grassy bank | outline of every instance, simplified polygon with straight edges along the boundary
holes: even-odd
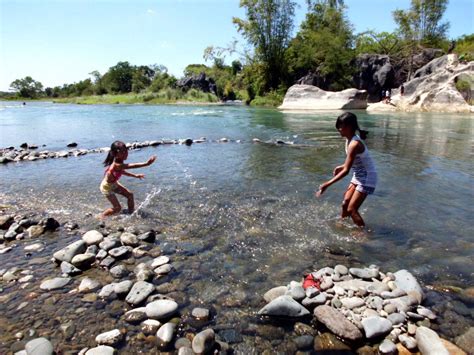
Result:
[[[184,102],[195,103],[216,103],[220,101],[215,95],[192,89],[185,93],[180,90],[172,89],[166,89],[156,93],[135,93],[111,95],[98,95],[74,97],[62,98],[54,98],[52,102],[59,103],[92,104],[164,104]]]

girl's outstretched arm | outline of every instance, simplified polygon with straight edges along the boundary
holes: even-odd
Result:
[[[317,197],[321,196],[328,187],[345,177],[349,172],[353,164],[356,154],[360,153],[363,147],[361,143],[357,141],[354,141],[349,144],[346,159],[343,165],[339,166],[334,169],[334,174],[333,178],[326,182],[320,185],[319,190],[316,194]]]
[[[145,167],[150,165],[156,160],[156,156],[151,156],[146,162],[138,163],[124,164],[120,164],[120,167],[122,170],[127,169],[132,169]]]
[[[144,174],[136,174],[128,172],[124,170],[122,172],[123,175],[132,177],[142,179],[144,178]]]

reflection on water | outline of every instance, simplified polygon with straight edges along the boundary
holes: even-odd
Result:
[[[164,228],[167,232],[163,237],[168,249],[173,245],[189,258],[180,267],[180,277],[190,282],[189,287],[200,301],[225,300],[238,294],[246,313],[251,315],[260,304],[263,292],[269,288],[297,279],[307,270],[334,263],[379,264],[383,270],[410,269],[425,283],[446,282],[464,285],[473,283],[472,267],[474,232],[470,219],[473,213],[473,117],[447,114],[395,114],[369,115],[363,112],[358,113],[360,125],[371,132],[367,142],[379,172],[379,183],[375,195],[369,197],[361,211],[372,232],[363,239],[354,238],[355,230],[349,222],[340,223],[338,217],[341,198],[349,179],[332,186],[321,200],[314,198],[314,190],[329,177],[334,166],[344,161],[344,143],[333,126],[338,113],[288,114],[272,110],[241,107],[112,106],[60,106],[49,104],[33,104],[27,109],[12,109],[5,105],[0,113],[1,146],[18,145],[24,142],[46,144],[49,149],[64,149],[64,144],[73,141],[92,147],[108,146],[114,138],[129,141],[208,137],[208,142],[190,146],[178,145],[156,147],[130,152],[129,162],[144,161],[152,154],[159,155],[156,163],[139,171],[147,175],[143,181],[124,177],[122,182],[135,193],[137,212],[130,216],[117,216],[106,222],[111,225],[135,223]],[[62,220],[77,220],[84,226],[96,226],[93,216],[108,206],[97,188],[103,175],[102,156],[95,154],[81,157],[1,166],[0,204],[18,204],[44,210]],[[294,147],[251,143],[255,137],[265,140],[278,139],[295,141]],[[233,313],[218,301],[217,305],[232,324]],[[50,251],[67,243],[68,239],[51,241]],[[350,254],[349,258],[327,253],[328,248]],[[223,136],[235,141],[227,143],[216,143]],[[15,262],[15,254],[9,254],[8,262]]]

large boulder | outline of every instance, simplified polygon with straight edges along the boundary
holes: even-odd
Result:
[[[338,92],[325,91],[317,87],[309,85],[299,85],[298,84],[290,87],[285,95],[284,101],[283,102],[279,109],[284,110],[328,110],[351,109],[365,109],[367,106],[367,92],[364,90],[348,89]]]
[[[395,82],[395,71],[390,61],[390,57],[386,55],[372,54],[360,54],[355,61],[356,73],[353,78],[356,88],[368,91],[368,102],[377,102],[382,99],[381,94],[382,89],[393,88],[397,86]]]
[[[194,75],[178,80],[176,84],[178,88],[180,88],[184,90],[188,90],[192,88],[200,90],[204,92],[209,92],[217,94],[217,86],[212,78],[207,78],[205,73],[201,73],[198,75]]]

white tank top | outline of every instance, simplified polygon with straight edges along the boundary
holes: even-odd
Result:
[[[367,147],[363,141],[359,136],[355,135],[350,141],[346,139],[346,145],[345,149],[347,154],[349,144],[352,140],[361,142],[365,148],[363,153],[356,154],[352,167],[353,171],[353,175],[351,181],[351,183],[358,185],[375,188],[377,183],[377,173],[372,159],[370,155]]]

